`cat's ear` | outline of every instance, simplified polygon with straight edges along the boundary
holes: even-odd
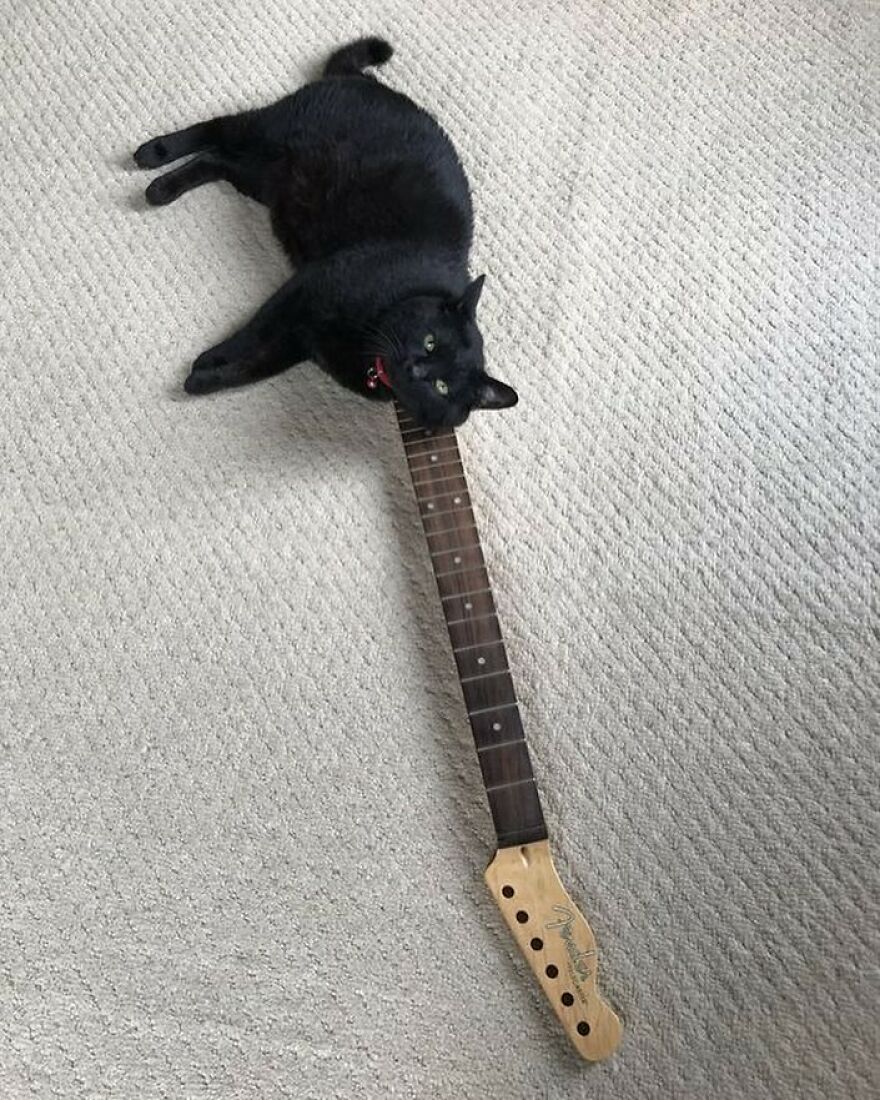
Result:
[[[456,304],[456,308],[466,316],[471,321],[475,320],[476,310],[482,291],[485,280],[485,275],[481,275],[470,283],[465,290],[462,296]]]
[[[481,381],[474,407],[485,409],[501,409],[511,407],[518,403],[518,394],[513,388],[485,374]]]

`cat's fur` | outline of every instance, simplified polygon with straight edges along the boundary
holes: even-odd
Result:
[[[273,230],[298,270],[240,331],[198,357],[184,386],[190,394],[202,394],[271,376],[305,359],[314,359],[344,385],[368,397],[388,399],[387,387],[368,388],[370,364],[380,355],[397,398],[420,424],[456,426],[475,408],[501,408],[516,404],[516,391],[484,373],[482,339],[474,317],[483,279],[468,280],[468,256],[472,235],[472,206],[467,178],[452,144],[435,119],[403,95],[379,83],[362,69],[388,61],[393,50],[385,41],[363,38],[335,52],[326,64],[323,78],[268,107],[214,119],[146,142],[134,154],[138,166],[154,169],[195,153],[192,159],[153,180],[145,193],[150,204],[165,205],[200,184],[221,179],[270,208]]]

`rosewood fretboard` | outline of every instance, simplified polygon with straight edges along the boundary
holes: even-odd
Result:
[[[478,533],[454,429],[425,429],[418,426],[395,401],[402,438],[455,659],[500,848],[546,839],[547,833]]]

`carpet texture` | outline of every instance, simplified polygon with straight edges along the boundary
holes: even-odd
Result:
[[[878,4],[853,0],[471,0],[210,0],[1,1],[2,367],[0,374],[0,1094],[5,1100],[328,1097],[862,1100],[878,1095],[880,410],[878,371]],[[249,389],[194,401],[180,389],[191,359],[240,324],[286,275],[263,212],[224,185],[205,187],[164,210],[147,209],[129,152],[148,136],[223,112],[271,101],[311,77],[332,47],[364,31],[388,35],[399,51],[383,77],[435,111],[456,140],[474,184],[478,221],[473,270],[489,274],[481,308],[490,369],[521,391],[516,410],[476,416],[460,433],[560,872],[590,918],[600,945],[604,989],[627,1025],[619,1055],[592,1069],[575,1059],[481,882],[494,839],[392,413],[336,388],[313,364]]]

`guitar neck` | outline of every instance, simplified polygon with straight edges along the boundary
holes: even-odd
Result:
[[[485,873],[486,881],[513,936],[580,1056],[593,1061],[608,1057],[620,1042],[621,1023],[597,987],[596,942],[590,927],[562,885],[552,861],[546,829],[456,437],[452,429],[428,430],[418,425],[394,402],[416,497],[498,839],[498,850]]]
[[[547,839],[547,833],[499,623],[455,433],[452,429],[419,428],[395,401],[401,433],[443,610],[500,848]]]

